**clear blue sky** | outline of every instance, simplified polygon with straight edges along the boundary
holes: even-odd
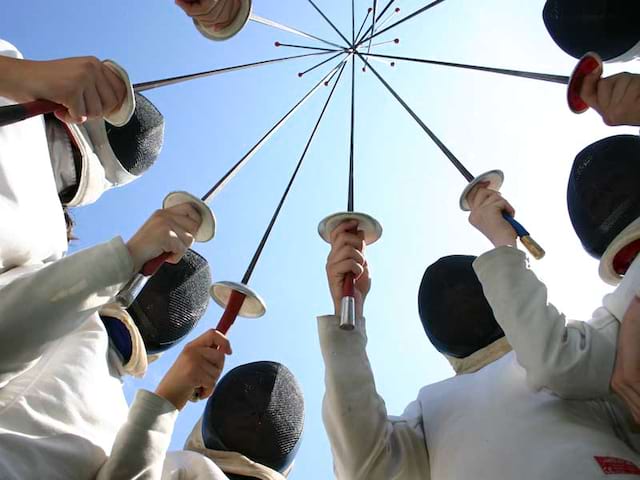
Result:
[[[430,66],[398,64],[395,69],[374,64],[474,174],[500,167],[507,177],[504,193],[516,207],[520,219],[549,253],[532,267],[549,284],[552,301],[571,318],[586,318],[608,288],[597,278],[597,263],[583,252],[568,220],[565,197],[567,177],[575,154],[594,140],[632,129],[605,127],[593,112],[577,117],[566,110],[564,86]],[[424,269],[439,257],[456,253],[481,254],[490,244],[469,226],[456,202],[465,182],[411,119],[371,75],[357,72],[356,208],[376,216],[386,227],[383,239],[368,250],[374,283],[365,308],[369,331],[369,351],[378,387],[391,413],[399,414],[422,386],[448,377],[453,373],[444,359],[431,347],[420,326],[416,305],[417,288]],[[323,268],[328,248],[315,233],[319,219],[346,206],[348,147],[349,81],[342,82],[250,284],[268,301],[268,315],[258,320],[240,319],[229,335],[235,351],[226,368],[259,359],[284,362],[298,377],[306,394],[306,433],[291,480],[332,479],[331,454],[320,416],[323,389],[323,367],[318,347],[315,316],[331,310]],[[166,116],[165,148],[157,165],[139,182],[104,196],[96,205],[75,212],[80,240],[73,248],[83,248],[121,234],[127,240],[171,190],[182,189],[201,195],[328,70],[324,68],[300,80],[295,73],[314,64],[312,59],[216,77],[150,92],[148,96]],[[98,2],[33,0],[6,4],[0,16],[0,35],[20,48],[28,59],[49,59],[85,55],[116,59],[136,82],[276,57],[289,52],[272,47],[274,41],[311,44],[303,39],[253,23],[229,42],[215,43],[202,38],[171,0],[151,0]],[[449,0],[380,39],[400,37],[401,45],[380,47],[381,52],[569,75],[574,62],[551,42],[541,21],[542,0]],[[215,240],[195,248],[209,259],[215,280],[240,280],[313,126],[328,90],[324,89],[276,135],[212,204],[220,226]],[[338,37],[306,2],[254,0],[254,13],[336,41]],[[153,389],[180,350],[176,348],[152,366],[144,381],[126,380],[125,391],[130,400],[137,388]],[[178,450],[205,406],[189,405],[180,415],[171,447]],[[350,28],[350,1],[318,0],[319,4],[346,34]],[[213,303],[191,338],[216,324],[222,311]],[[405,15],[427,1],[397,0]],[[369,3],[356,1],[360,21]],[[611,73],[624,67],[607,67]]]

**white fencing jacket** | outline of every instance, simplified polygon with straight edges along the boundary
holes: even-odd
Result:
[[[480,256],[474,263],[474,269],[483,287],[484,292],[497,320],[514,350],[519,364],[525,368],[527,384],[534,390],[545,388],[564,398],[577,399],[602,398],[610,394],[610,381],[615,361],[617,340],[620,324],[632,298],[640,287],[640,259],[634,262],[627,275],[615,291],[604,298],[603,306],[597,309],[589,321],[570,321],[548,301],[546,287],[528,267],[528,262],[525,253],[513,247],[499,247]]]
[[[16,266],[58,259],[66,252],[67,246],[65,222],[53,175],[45,131],[43,117],[39,116],[18,123],[0,128],[0,217],[2,224],[0,231],[0,273]],[[21,55],[15,47],[0,38],[0,55],[20,59]],[[16,103],[0,96],[0,107]]]
[[[119,359],[109,345],[108,335],[96,311],[109,301],[131,274],[132,264],[126,245],[118,237],[110,242],[74,254],[45,266],[16,267],[0,277],[0,479],[44,478],[51,479],[107,479],[160,478],[165,454],[168,448],[177,412],[172,404],[150,392],[140,391],[129,411],[122,389]]]
[[[602,330],[618,329],[615,317],[605,309],[600,309],[588,326],[578,323],[560,326],[553,308],[540,299],[545,287],[524,267],[524,255],[514,249],[498,249],[477,260],[475,266],[491,305],[505,299],[498,296],[506,284],[519,285],[513,292],[529,310],[496,311],[496,317],[504,324],[504,316],[518,312],[537,319],[519,323],[520,339],[512,344],[516,352],[503,353],[475,373],[460,374],[455,377],[423,388],[400,417],[388,416],[383,399],[376,392],[373,374],[366,353],[365,320],[360,318],[353,332],[339,330],[339,319],[334,316],[318,317],[318,328],[325,369],[326,391],[323,406],[323,419],[331,442],[336,476],[342,480],[491,480],[630,479],[640,475],[640,455],[632,447],[638,440],[630,431],[627,415],[614,397],[603,400],[564,400],[549,389],[548,382],[565,396],[588,397],[598,393],[606,396],[615,353],[615,335]],[[493,262],[493,256],[512,256],[511,262]]]
[[[4,226],[0,231],[0,478],[4,480],[21,479],[109,479],[160,478],[177,411],[169,402],[149,392],[140,391],[129,410],[122,391],[120,361],[110,347],[107,333],[97,313],[98,309],[110,300],[132,273],[132,262],[126,246],[120,239],[62,258],[67,248],[66,227],[53,176],[42,116],[0,129],[0,217]],[[0,39],[0,54],[21,58],[15,48]],[[0,106],[13,103],[0,98]]]

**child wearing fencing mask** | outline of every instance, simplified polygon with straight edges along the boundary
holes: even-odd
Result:
[[[418,295],[420,318],[428,339],[450,362],[456,373],[455,377],[423,388],[400,416],[389,416],[382,399],[376,391],[374,377],[366,353],[366,326],[363,304],[370,287],[363,238],[350,232],[356,223],[343,223],[332,233],[332,249],[327,262],[327,273],[331,294],[338,313],[345,274],[355,273],[357,324],[353,331],[341,331],[337,314],[318,318],[319,337],[326,371],[323,417],[332,448],[337,479],[397,480],[478,478],[483,479],[525,479],[606,478],[607,472],[640,472],[640,455],[626,443],[627,439],[619,430],[613,404],[604,400],[570,402],[534,386],[543,372],[520,364],[520,352],[515,344],[512,350],[510,333],[497,322],[473,267],[486,260],[468,256],[445,256],[426,270]]]
[[[613,391],[622,398],[636,419],[640,419],[638,398],[623,369],[629,358],[636,363],[632,371],[640,364],[637,343],[631,335],[620,334],[621,324],[633,332],[639,322],[637,294],[640,290],[640,261],[637,257],[639,250],[640,189],[640,137],[629,135],[620,135],[595,142],[577,155],[570,175],[567,196],[570,217],[574,228],[587,252],[600,261],[599,273],[602,279],[617,288],[603,299],[602,305],[588,322],[566,322],[565,316],[547,302],[546,288],[528,268],[525,254],[516,248],[515,233],[502,218],[502,211],[513,212],[512,207],[497,193],[481,186],[472,195],[470,221],[497,247],[479,258],[474,267],[498,322],[504,330],[522,365],[527,371],[529,383],[535,388],[546,388],[565,398],[604,398]],[[618,340],[623,347],[625,342],[631,342],[627,349],[617,348]],[[628,423],[622,422],[619,429],[629,429]],[[629,438],[635,442],[637,437],[629,433]]]
[[[147,355],[171,347],[191,329],[206,309],[210,276],[206,261],[188,249],[202,220],[190,205],[181,205],[155,213],[126,244],[120,237],[66,257],[66,227],[59,194],[65,198],[63,203],[78,206],[94,202],[105,190],[137,179],[155,160],[162,144],[163,117],[148,100],[131,94],[110,118],[125,120],[120,126],[93,119],[80,126],[54,118],[37,117],[0,129],[0,213],[5,227],[0,235],[0,443],[0,477],[4,479],[45,478],[134,478],[142,474],[159,477],[176,416],[196,387],[205,386],[204,395],[209,395],[231,350],[224,336],[211,330],[187,345],[154,393],[141,390],[129,410],[122,391],[122,374],[142,375],[147,367]],[[110,303],[119,290],[145,262],[165,252],[171,254],[168,261],[127,310]],[[0,85],[0,104],[7,105],[20,100],[20,85],[7,84],[4,75]],[[15,47],[0,41],[0,52],[17,66],[21,60]],[[66,82],[72,70],[59,69],[60,84],[50,80],[52,91]],[[69,109],[68,122],[87,111]],[[81,90],[82,83],[71,91]]]
[[[285,366],[276,362],[260,361],[239,366],[231,370],[219,381],[213,394],[208,401],[201,419],[197,422],[187,440],[183,452],[169,452],[166,458],[162,480],[178,480],[184,478],[195,480],[285,480],[293,469],[295,457],[301,442],[304,426],[304,398],[300,387],[293,373]]]

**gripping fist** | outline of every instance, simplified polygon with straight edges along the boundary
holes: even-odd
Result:
[[[194,237],[200,226],[201,217],[193,205],[186,203],[166,209],[156,211],[129,241],[127,245],[134,265],[134,272],[138,272],[146,262],[166,253],[171,253],[167,261],[174,264],[178,263],[193,243]]]
[[[232,355],[230,343],[223,334],[215,330],[209,330],[202,335],[185,346],[183,350],[156,389],[156,394],[171,402],[179,410],[183,409],[195,390],[199,388],[200,398],[207,398],[211,395],[224,367],[226,355]]]
[[[469,222],[489,239],[496,247],[505,245],[514,246],[516,245],[517,234],[513,228],[503,217],[503,212],[515,217],[515,211],[508,201],[504,199],[500,193],[494,190],[488,189],[488,183],[480,183],[469,193],[469,203],[471,208],[471,212],[469,216]]]
[[[358,316],[362,315],[364,300],[370,289],[371,283],[368,265],[364,253],[366,245],[363,232],[351,233],[358,225],[357,221],[353,220],[340,224],[331,234],[331,250],[327,260],[326,269],[329,287],[335,310],[335,314],[339,315],[345,276],[349,273],[353,273],[355,280],[356,313]]]
[[[601,115],[605,123],[610,126],[628,125],[633,126],[640,126],[640,74],[622,73],[606,78],[601,78],[603,71],[601,67],[585,78],[581,92],[581,97],[587,104]]]
[[[206,30],[219,31],[231,25],[238,15],[241,7],[241,0],[176,0],[176,4],[183,9],[186,14],[191,17]]]
[[[94,57],[78,57],[51,61],[36,61],[20,60],[16,65],[15,78],[20,82],[14,89],[13,99],[20,102],[39,100],[48,100],[62,105],[66,108],[66,112],[56,112],[56,116],[61,120],[68,123],[80,123],[93,118],[102,118],[117,110],[127,96],[126,86],[114,70]]]

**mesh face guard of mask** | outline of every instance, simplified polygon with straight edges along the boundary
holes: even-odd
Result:
[[[164,139],[164,117],[150,101],[140,94],[136,94],[136,108],[134,114],[128,123],[121,127],[116,127],[104,121],[107,139],[115,157],[125,170],[132,175],[139,176],[146,172],[155,162],[161,151]]]
[[[209,290],[211,283],[211,274],[207,261],[193,250],[189,250],[180,262],[176,265],[165,263],[153,277],[149,280],[128,309],[130,315],[141,333],[147,352],[154,355],[170,348],[189,334],[206,311],[210,299]]]
[[[202,425],[202,434],[205,445],[208,449],[237,452],[260,464],[282,473],[291,465],[299,447],[304,427],[304,398],[299,385],[292,373],[283,365],[272,362],[256,362],[237,367],[226,374],[218,383],[205,408]]]

